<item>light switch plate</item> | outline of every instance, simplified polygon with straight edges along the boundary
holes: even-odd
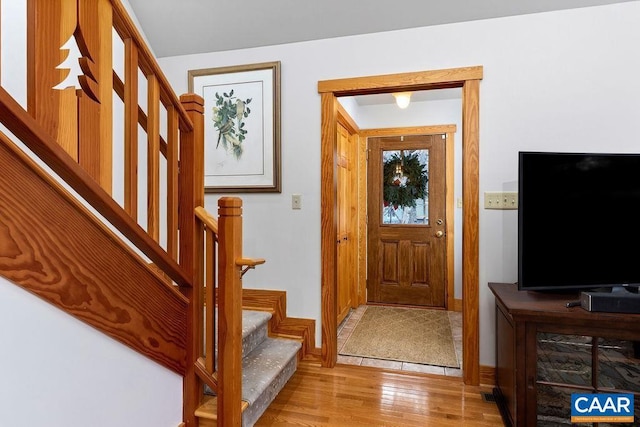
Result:
[[[518,209],[518,192],[484,192],[484,209],[496,209],[507,210]]]
[[[297,210],[298,210],[302,208],[301,199],[301,195],[299,194],[292,194],[292,209]]]

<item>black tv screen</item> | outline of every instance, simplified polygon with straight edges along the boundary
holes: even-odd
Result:
[[[518,287],[522,290],[543,290],[584,289],[619,286],[637,286],[640,282],[640,154],[607,154],[519,152],[518,213]]]

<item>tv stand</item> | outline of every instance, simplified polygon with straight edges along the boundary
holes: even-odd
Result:
[[[578,299],[578,292],[565,295],[520,291],[515,284],[488,283],[496,299],[496,388],[494,392],[506,426],[533,426],[570,425],[570,405],[571,393],[604,393],[621,392],[634,393],[636,422],[640,421],[640,360],[638,353],[640,338],[640,314],[589,312],[579,307],[566,308],[567,302]]]

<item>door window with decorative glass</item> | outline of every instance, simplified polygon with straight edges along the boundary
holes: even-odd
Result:
[[[429,224],[429,208],[428,176],[429,152],[428,148],[418,150],[383,150],[383,191],[382,224]]]

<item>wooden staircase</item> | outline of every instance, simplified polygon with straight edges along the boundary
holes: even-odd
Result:
[[[13,136],[0,135],[0,259],[0,275],[184,377],[183,424],[188,427],[215,425],[229,427],[252,425],[294,371],[299,357],[315,357],[315,322],[286,318],[286,296],[278,291],[242,291],[241,276],[265,260],[244,257],[242,246],[242,200],[227,196],[219,199],[217,217],[204,210],[204,122],[202,97],[190,93],[177,97],[119,0],[61,0],[55,3],[48,0],[28,0],[27,51],[27,106],[21,105],[0,86],[0,120]],[[56,89],[68,73],[57,68],[62,60],[79,62],[83,73],[78,78],[78,88]],[[259,312],[260,324],[243,339],[243,303]],[[279,358],[269,380],[250,381],[276,353]],[[62,45],[68,41],[76,43],[81,57],[68,59]],[[203,415],[214,401],[203,393],[206,386],[215,394],[216,419]],[[117,164],[112,155],[114,142],[123,143],[124,164]],[[114,200],[114,182],[123,187],[124,201]],[[123,115],[116,118],[113,106],[118,97],[123,103]],[[123,58],[114,58],[112,43],[122,43]],[[146,184],[146,203],[139,201],[140,183]],[[125,135],[113,135],[114,121],[122,125]],[[146,158],[139,159],[139,145],[145,145]],[[161,222],[160,205],[166,212],[166,220]],[[123,61],[120,75],[113,63]],[[145,177],[137,174],[144,162]],[[34,161],[36,157],[46,165],[46,170]],[[243,340],[251,344],[243,351]]]

